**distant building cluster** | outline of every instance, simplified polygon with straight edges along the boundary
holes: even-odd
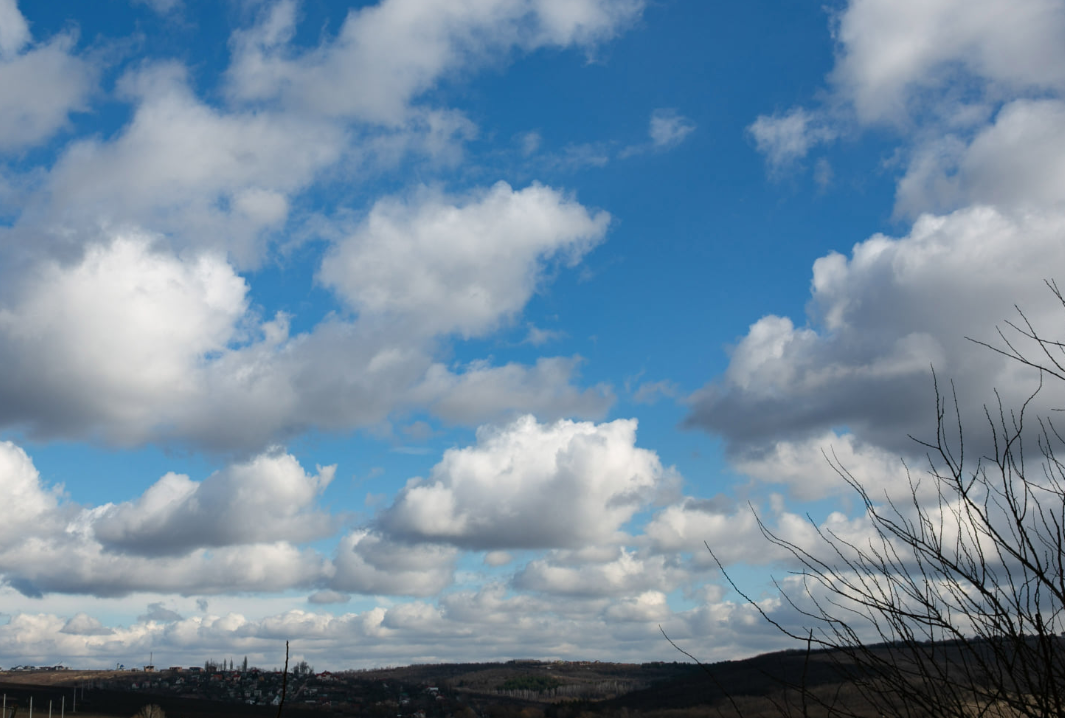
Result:
[[[365,712],[421,718],[454,714],[449,698],[437,686],[400,684],[394,681],[368,680],[355,673],[332,673],[327,671],[319,673],[289,674],[285,694],[285,706],[328,709],[335,713],[357,715]],[[145,670],[114,674],[105,679],[87,682],[86,686],[91,689],[135,691],[159,695],[173,695],[184,698],[243,703],[251,705],[276,706],[280,704],[284,677],[281,671],[267,671],[256,668],[229,670],[174,666],[160,670],[146,665]]]
[[[18,666],[14,666],[8,670],[18,672],[35,671],[63,671],[70,670],[66,667],[61,665],[47,666],[20,665]]]

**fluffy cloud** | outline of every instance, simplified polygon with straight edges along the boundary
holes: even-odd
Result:
[[[329,589],[325,589],[311,594],[308,598],[308,602],[312,604],[333,604],[346,603],[352,597],[348,594]]]
[[[654,147],[664,149],[673,147],[680,144],[695,128],[695,124],[672,109],[657,109],[652,114],[649,127],[649,135]]]
[[[1060,40],[1065,33],[1065,4],[1058,0],[1023,0],[1007,7],[993,0],[934,0],[930,1],[850,0],[835,18],[836,64],[828,78],[831,89],[821,107],[812,111],[797,107],[783,113],[760,116],[748,129],[773,173],[783,170],[817,146],[863,126],[888,124],[913,146],[903,148],[900,157],[907,165],[907,177],[899,186],[899,212],[913,216],[925,210],[945,211],[964,206],[966,201],[997,202],[1001,193],[1015,200],[1029,202],[1028,188],[1038,197],[1057,190],[1042,183],[1050,163],[1040,163],[1032,148],[1040,142],[1055,147],[1057,133],[1045,131],[1049,108],[1038,103],[1065,91],[1065,51]],[[1007,106],[994,129],[987,123],[1005,102]],[[984,137],[968,151],[974,134]]]
[[[97,619],[83,612],[74,615],[59,632],[64,633],[81,636],[90,636],[113,635],[114,630],[105,626]]]
[[[519,312],[537,288],[547,262],[557,258],[572,266],[603,238],[610,219],[605,212],[593,213],[555,190],[535,184],[517,192],[502,181],[490,189],[456,202],[428,190],[409,201],[381,200],[374,206],[364,224],[323,259],[320,279],[338,291],[358,312],[396,318],[422,334],[458,333],[467,336],[482,335]]]
[[[457,551],[451,547],[428,544],[411,545],[392,541],[370,530],[362,529],[350,533],[339,542],[335,560],[335,572],[330,579],[331,588],[342,591],[369,594],[395,594],[427,596],[437,593],[452,583]]]
[[[518,589],[551,594],[595,597],[640,595],[649,591],[670,591],[691,581],[691,573],[674,558],[655,556],[642,557],[622,548],[613,560],[601,563],[582,561],[571,563],[563,556],[554,555],[532,561],[515,575],[514,584]]]
[[[511,364],[496,368],[480,361],[455,372],[433,362],[431,338],[412,334],[376,315],[364,314],[354,323],[329,317],[308,333],[290,336],[288,316],[280,315],[263,322],[248,308],[248,284],[221,255],[207,251],[170,252],[161,239],[128,229],[87,247],[75,261],[45,261],[20,274],[10,273],[0,289],[0,355],[8,369],[0,379],[0,422],[43,436],[92,437],[123,445],[158,440],[200,444],[221,450],[238,448],[256,451],[307,428],[346,429],[382,422],[395,408],[430,406],[449,421],[474,423],[536,408],[546,416],[600,416],[614,400],[609,387],[581,390],[572,385],[577,359],[543,359],[533,366]],[[510,258],[499,262],[529,281],[527,288],[500,288],[513,313],[527,300],[540,270],[540,255],[529,253],[524,266]],[[474,303],[464,318],[465,303],[440,295],[456,323],[472,326],[488,320],[482,304]],[[495,264],[467,268],[464,276],[473,281],[479,272],[495,272]],[[413,318],[429,331],[428,317]],[[430,304],[423,309],[431,316],[439,308]]]
[[[50,173],[46,193],[21,214],[23,225],[60,225],[77,237],[98,228],[132,223],[170,234],[178,246],[193,246],[229,252],[231,258],[252,267],[262,260],[264,232],[284,226],[292,197],[313,182],[322,170],[337,161],[346,150],[349,139],[343,128],[314,119],[261,112],[225,113],[202,103],[189,88],[184,67],[171,63],[151,66],[123,77],[120,84],[125,97],[137,105],[131,121],[114,139],[83,139],[69,145]]]
[[[29,26],[19,10],[16,0],[1,0],[0,5],[0,57],[8,59],[16,55],[30,40]]]
[[[414,389],[412,394],[419,403],[423,403],[445,421],[467,425],[511,419],[518,414],[532,412],[543,420],[571,417],[601,418],[614,402],[613,388],[602,384],[582,391],[574,386],[580,358],[542,357],[532,366],[510,363],[501,367],[475,361],[458,374],[439,364],[434,364],[426,373],[424,382]]]
[[[831,77],[838,90],[852,102],[862,122],[902,121],[929,99],[938,100],[949,82],[976,78],[992,97],[1016,92],[1065,89],[1065,48],[1060,41],[1065,34],[1065,5],[1059,0],[1022,0],[1005,5],[995,0],[851,0],[839,17],[836,38],[840,46],[836,67]]]
[[[995,400],[990,390],[998,386],[1007,405],[1013,405],[1035,386],[1033,375],[993,352],[974,346],[966,336],[992,340],[994,323],[1012,317],[1014,303],[1024,308],[1036,323],[1047,328],[1061,310],[1038,278],[1058,274],[1065,265],[1065,251],[1060,240],[1065,227],[1065,217],[1052,213],[1004,214],[988,207],[973,207],[943,217],[923,216],[905,237],[894,239],[879,234],[855,246],[850,259],[834,253],[815,262],[809,326],[795,326],[789,318],[768,315],[755,323],[735,348],[726,374],[694,395],[688,422],[724,435],[734,456],[761,451],[777,441],[811,437],[837,427],[847,427],[860,440],[900,453],[916,448],[906,435],[931,436],[935,407],[929,366],[956,380],[967,417],[978,422],[983,403]]]
[[[744,474],[764,482],[787,485],[792,496],[803,501],[816,500],[839,494],[851,495],[851,488],[837,473],[833,465],[841,468],[879,500],[885,497],[904,503],[912,497],[909,479],[905,465],[898,455],[874,445],[862,442],[852,434],[829,431],[801,440],[776,442],[762,452],[751,452],[735,458],[735,467]],[[924,482],[925,491],[934,489],[931,482]]]
[[[279,0],[265,9],[258,25],[233,37],[234,62],[229,72],[229,89],[232,99],[247,102],[271,101],[327,116],[344,117],[395,125],[404,120],[410,103],[445,74],[486,62],[514,47],[530,50],[544,46],[592,45],[609,38],[640,15],[643,0],[486,0],[479,2],[392,0],[349,12],[336,37],[309,51],[300,52],[291,42],[296,30],[297,3],[293,0]]]
[[[374,204],[363,223],[334,243],[318,274],[355,311],[355,319],[328,314],[310,331],[290,336],[290,316],[258,317],[243,270],[259,267],[311,188],[351,179],[372,158],[394,163],[413,150],[445,161],[476,128],[455,110],[407,106],[425,84],[409,72],[432,84],[449,70],[482,60],[481,53],[575,44],[591,48],[640,15],[641,3],[634,0],[505,0],[467,4],[388,1],[350,13],[338,37],[305,54],[289,46],[297,5],[287,2],[270,3],[256,27],[234,37],[233,95],[257,100],[218,107],[196,96],[184,67],[174,62],[145,63],[119,77],[116,96],[132,105],[129,122],[112,135],[80,139],[57,151],[53,167],[28,176],[4,172],[0,193],[12,209],[13,225],[0,228],[0,356],[8,370],[0,380],[0,426],[17,426],[36,438],[90,438],[121,445],[160,441],[254,452],[312,427],[346,430],[382,422],[396,409],[431,406],[446,421],[477,423],[535,410],[545,416],[600,417],[614,400],[609,387],[575,387],[577,358],[549,358],[530,365],[475,362],[459,369],[440,366],[443,335],[482,336],[516,318],[552,268],[576,263],[604,237],[610,216],[586,208],[557,190],[536,184],[517,191],[504,184],[452,198],[431,190]],[[72,61],[72,37],[34,46],[25,20],[11,0],[0,3],[0,83],[18,63]],[[268,103],[245,81],[257,47],[263,52],[261,69],[281,98],[286,72],[325,103]],[[88,65],[65,67],[61,83],[41,74],[26,82],[34,97],[4,105],[31,115],[52,89],[83,82]],[[345,97],[406,107],[385,127],[367,127],[363,111],[331,110],[326,99]],[[392,100],[311,87],[335,70],[355,84],[380,80],[394,61],[396,74],[380,87]],[[33,132],[53,133],[75,101],[54,116],[31,116]],[[429,55],[395,53],[397,37]],[[334,238],[329,219],[314,229]],[[5,110],[0,109],[0,150],[3,146]]]
[[[313,477],[306,475],[292,456],[271,454],[229,467],[199,484],[170,473],[134,502],[90,508],[61,502],[58,491],[44,485],[30,459],[21,448],[7,442],[0,444],[0,496],[12,512],[0,533],[0,571],[4,583],[31,597],[53,592],[116,596],[147,590],[190,594],[284,589],[323,583],[334,572],[330,563],[312,551],[299,550],[291,543],[321,536],[333,523],[310,506],[333,473],[330,468]]]
[[[107,551],[82,531],[41,539],[29,539],[0,551],[0,566],[5,582],[27,596],[38,597],[50,593],[67,593],[117,597],[143,591],[191,595],[250,592],[274,592],[321,583],[328,572],[328,561],[312,551],[301,550],[285,542],[196,550],[183,556],[167,557],[145,557]]]
[[[317,475],[308,475],[292,455],[275,452],[259,456],[245,463],[231,465],[198,483],[183,475],[167,474],[135,501],[101,507],[95,513],[92,526],[95,537],[109,549],[148,555],[179,555],[200,547],[215,547],[283,540],[300,543],[330,535],[336,529],[334,519],[313,509],[313,504],[335,475],[335,466],[320,468]]]
[[[672,480],[672,472],[662,467],[655,453],[635,447],[636,421],[620,420],[603,424],[566,421],[540,425],[533,417],[524,417],[501,429],[482,427],[475,446],[448,450],[426,479],[412,479],[380,518],[381,528],[394,535],[484,549],[574,547],[611,541],[627,520],[648,503],[663,484]]]
[[[955,133],[923,144],[916,150],[898,186],[896,212],[903,215],[915,216],[922,212],[950,210],[973,202],[1018,210],[1061,208],[1065,203],[1065,141],[1062,129],[1065,125],[1065,104],[1058,99],[1016,100],[1006,104],[996,115],[993,122],[979,130],[970,142]]]
[[[621,661],[674,660],[678,653],[660,636],[659,624],[682,646],[711,661],[784,647],[784,642],[772,627],[766,627],[752,607],[721,600],[723,592],[713,585],[693,596],[695,607],[684,611],[671,608],[663,592],[653,590],[614,600],[587,600],[575,595],[564,601],[509,594],[505,586],[494,584],[478,590],[449,593],[436,605],[414,601],[338,615],[297,610],[254,616],[243,613],[206,614],[169,622],[139,621],[126,625],[108,626],[88,614],[68,618],[54,613],[17,612],[0,629],[0,658],[46,664],[62,658],[85,667],[113,667],[117,660],[134,665],[149,649],[173,664],[196,665],[205,653],[247,655],[252,665],[275,667],[283,661],[285,640],[291,640],[292,657],[306,659],[318,668],[336,669],[416,662],[507,660],[519,655],[578,660],[608,653]],[[767,600],[761,604],[783,623],[794,624],[795,616],[785,605]]]
[[[0,499],[9,510],[7,519],[0,525],[0,545],[9,546],[27,538],[47,536],[61,530],[64,525],[64,516],[60,511],[60,490],[56,488],[46,488],[41,482],[40,476],[30,457],[21,448],[10,442],[0,442]]]
[[[688,498],[681,503],[669,506],[658,512],[643,529],[652,551],[669,556],[689,552],[693,555],[695,565],[708,566],[713,565],[712,557],[706,549],[708,544],[723,563],[732,564],[741,561],[761,563],[779,558],[781,554],[773,552],[761,536],[754,511],[748,506],[736,506],[728,500],[700,500]]]
[[[827,124],[824,119],[801,108],[795,108],[786,113],[769,116],[759,116],[747,130],[755,141],[757,150],[764,154],[771,169],[775,172],[779,172],[806,156],[811,149],[817,145],[834,139],[837,135],[837,131]]]
[[[10,306],[0,306],[0,352],[8,369],[0,385],[3,420],[47,432],[71,430],[78,432],[96,424],[150,425],[158,420],[161,406],[180,403],[195,391],[194,370],[206,353],[222,351],[235,334],[237,322],[245,311],[246,283],[219,257],[207,253],[184,261],[154,247],[152,238],[136,234],[119,236],[109,244],[89,246],[80,262],[71,267],[48,261],[29,276],[7,286],[22,285]]]
[[[41,143],[51,137],[67,123],[70,113],[87,110],[87,101],[95,85],[97,73],[96,67],[72,53],[76,38],[72,35],[60,35],[45,43],[26,49],[32,39],[27,22],[18,9],[16,0],[0,0],[0,94],[5,100],[0,106],[0,152],[15,151]]]

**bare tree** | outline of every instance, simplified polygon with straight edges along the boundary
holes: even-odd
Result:
[[[935,384],[936,428],[934,439],[917,441],[926,452],[927,468],[909,474],[908,499],[875,496],[832,454],[825,455],[832,467],[853,489],[863,505],[870,532],[860,541],[815,526],[821,541],[811,548],[786,540],[759,521],[763,536],[798,562],[793,578],[776,584],[786,602],[802,619],[795,623],[771,614],[741,591],[726,572],[729,582],[781,632],[819,651],[818,660],[831,662],[841,684],[859,688],[844,702],[839,693],[792,685],[801,695],[801,713],[846,716],[1065,716],[1065,471],[1065,441],[1049,412],[1033,416],[1036,397],[1046,398],[1048,381],[1065,380],[1065,343],[1045,338],[1019,309],[1021,320],[999,331],[1000,346],[976,342],[1025,365],[1039,376],[1039,389],[1014,410],[1004,406],[1001,398],[984,412],[988,449],[975,458],[965,451],[967,435],[954,386],[946,393]],[[1021,341],[1036,349],[1034,358],[1019,349]],[[1047,284],[1064,307],[1065,299],[1054,283]]]

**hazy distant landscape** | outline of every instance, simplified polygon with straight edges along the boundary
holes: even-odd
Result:
[[[815,658],[812,670],[803,653],[789,652],[711,666],[712,678],[701,667],[685,662],[660,662],[644,664],[620,664],[603,662],[515,661],[500,663],[420,665],[373,670],[330,672],[290,678],[284,716],[408,716],[412,718],[487,716],[494,718],[575,718],[580,715],[616,716],[621,710],[640,715],[700,716],[709,711],[728,710],[728,701],[717,684],[729,686],[730,695],[749,706],[772,706],[765,697],[777,695],[786,681],[796,681],[805,668],[811,684],[830,683],[836,674]],[[205,681],[194,681],[186,671],[68,671],[3,672],[0,676],[0,690],[25,709],[32,694],[37,712],[51,700],[56,711],[64,698],[69,713],[74,689],[79,691],[79,716],[127,717],[149,702],[163,707],[168,718],[234,716],[277,716],[276,705],[246,705],[245,691],[267,690],[269,701],[280,687],[280,673],[255,670],[204,674]]]
[[[860,691],[841,676],[840,656],[821,651],[794,650],[703,666],[681,661],[638,664],[522,660],[505,662],[418,665],[370,670],[328,672],[290,677],[283,715],[304,718],[319,716],[368,716],[374,718],[577,718],[639,716],[650,718],[766,718],[784,715],[832,715],[810,697],[834,703],[847,715],[877,716],[875,706],[862,707]],[[278,713],[277,700],[271,705],[248,705],[263,690],[268,704],[280,689],[280,673],[255,669],[204,673],[201,680],[191,680],[188,671],[163,670],[150,673],[139,671],[63,671],[3,672],[0,676],[0,691],[24,709],[33,695],[36,713],[51,700],[56,712],[63,699],[69,713],[74,691],[78,691],[78,713],[82,718],[126,718],[148,703],[164,708],[167,718],[275,717]],[[798,688],[809,692],[804,704]],[[1016,715],[997,711],[996,716]]]

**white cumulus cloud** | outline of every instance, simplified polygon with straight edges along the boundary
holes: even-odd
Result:
[[[657,491],[674,477],[653,452],[636,447],[636,421],[623,419],[601,424],[565,421],[542,425],[529,415],[501,428],[481,427],[476,445],[447,451],[426,479],[412,479],[380,518],[381,528],[391,534],[415,539],[451,543],[462,547],[485,549],[572,547],[612,541],[624,523],[653,499]]]
[[[0,105],[0,152],[15,151],[36,145],[48,139],[65,126],[71,113],[88,110],[88,99],[95,87],[98,71],[96,66],[72,52],[77,39],[71,34],[59,35],[34,47],[29,27],[15,0],[0,0],[0,95],[4,100]]]
[[[831,78],[842,94],[852,101],[862,122],[904,121],[920,102],[939,97],[949,83],[971,79],[986,85],[991,96],[1021,92],[1065,89],[1065,7],[1061,0],[1019,0],[1007,4],[994,0],[851,0],[838,17],[837,39],[840,49]]]
[[[93,533],[108,548],[148,555],[176,555],[200,547],[223,546],[283,540],[299,543],[328,536],[336,529],[335,520],[326,514],[314,510],[314,503],[333,478],[336,466],[320,468],[318,475],[308,475],[292,455],[274,451],[245,462],[231,465],[197,483],[186,476],[168,473],[135,501],[101,507],[94,516]]]
[[[482,64],[515,48],[531,51],[542,46],[589,46],[610,38],[641,15],[643,0],[483,0],[479,2],[453,2],[446,0],[388,0],[349,12],[336,35],[310,51],[302,51],[293,46],[299,5],[293,0],[281,0],[265,8],[258,24],[233,37],[234,61],[229,71],[229,95],[239,101],[270,101],[323,115],[388,124],[402,123],[412,103],[444,75]]]
[[[465,336],[480,336],[516,314],[536,291],[548,261],[557,260],[573,265],[603,238],[610,220],[606,212],[592,212],[553,189],[535,184],[517,192],[502,181],[490,189],[456,201],[427,190],[409,201],[382,200],[375,204],[365,222],[324,259],[320,273],[322,281],[333,288],[360,312],[399,318],[420,333],[439,334],[455,332]]]

